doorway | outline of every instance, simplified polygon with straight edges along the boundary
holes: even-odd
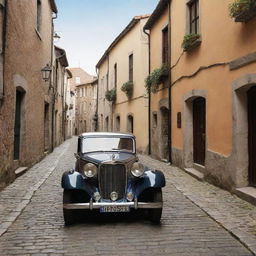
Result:
[[[50,124],[49,121],[50,123],[49,114],[49,104],[47,103],[45,103],[44,114],[44,150],[46,153],[49,149],[49,144],[50,130],[49,132],[50,128]]]
[[[19,160],[20,158],[20,151],[21,135],[22,117],[22,105],[24,97],[24,92],[22,92],[18,90],[16,90],[16,104],[15,115],[14,134],[14,160]]]
[[[129,133],[133,133],[134,131],[134,120],[132,115],[128,115],[127,120],[127,130]]]
[[[169,111],[166,107],[162,107],[161,109],[160,107],[161,121],[161,125],[160,138],[161,142],[160,153],[161,159],[163,159],[168,160],[169,156],[168,141],[168,129],[169,129],[168,125],[169,115]]]
[[[194,163],[196,163],[204,166],[205,164],[205,151],[206,125],[206,106],[205,99],[201,97],[197,97],[193,102],[193,157]]]
[[[256,188],[256,86],[253,86],[252,88],[248,90],[247,94],[248,100],[248,146],[249,162],[249,166],[248,181],[250,186],[255,186]]]

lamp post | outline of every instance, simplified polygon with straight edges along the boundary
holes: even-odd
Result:
[[[50,78],[50,76],[52,69],[49,65],[48,63],[43,69],[41,69],[43,79],[46,83]]]

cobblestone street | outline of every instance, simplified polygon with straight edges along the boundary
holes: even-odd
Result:
[[[62,189],[60,183],[62,173],[73,167],[75,162],[74,153],[76,149],[76,138],[72,138],[57,148],[41,162],[37,164],[22,176],[0,193],[0,255],[35,255],[39,256],[48,255],[188,255],[223,255],[240,256],[255,255],[256,251],[256,208],[225,191],[206,183],[202,183],[175,167],[169,166],[164,163],[154,160],[147,156],[140,156],[141,161],[149,166],[164,171],[167,179],[167,185],[164,189],[164,208],[161,225],[154,225],[147,221],[134,217],[130,219],[129,215],[115,219],[101,217],[65,228],[62,213]]]

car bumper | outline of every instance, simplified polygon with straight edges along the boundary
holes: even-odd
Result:
[[[95,209],[99,209],[106,206],[118,206],[122,207],[123,206],[127,206],[131,208],[138,209],[138,208],[149,209],[161,208],[163,207],[163,203],[161,202],[120,202],[92,202],[92,201],[88,203],[73,203],[63,204],[63,208],[66,209],[88,209],[92,210]]]

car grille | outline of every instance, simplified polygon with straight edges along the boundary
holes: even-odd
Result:
[[[103,199],[110,199],[110,193],[114,191],[118,193],[118,199],[120,199],[124,197],[126,188],[126,169],[124,165],[119,164],[115,165],[111,164],[105,164],[100,167],[99,183],[100,185],[100,192]]]

